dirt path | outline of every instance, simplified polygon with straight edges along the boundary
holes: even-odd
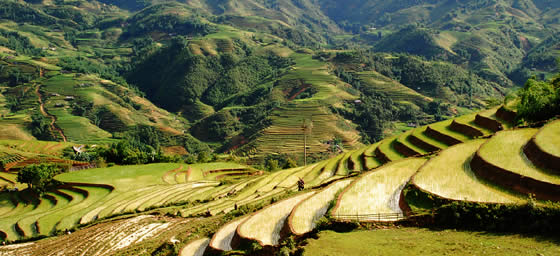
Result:
[[[38,98],[40,105],[40,110],[43,116],[44,116],[51,119],[51,124],[50,122],[51,130],[54,131],[58,132],[63,139],[64,142],[67,142],[67,139],[62,130],[55,125],[56,119],[56,117],[52,115],[49,114],[46,110],[44,106],[44,104],[41,93],[39,92],[40,86],[41,85],[37,85],[36,88],[35,92],[38,97]]]

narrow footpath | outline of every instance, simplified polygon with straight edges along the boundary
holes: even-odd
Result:
[[[40,110],[43,116],[44,116],[51,119],[51,124],[50,122],[51,130],[59,133],[62,138],[64,142],[67,142],[67,139],[62,130],[55,125],[56,121],[56,116],[51,115],[46,111],[42,97],[42,96],[39,90],[40,90],[40,85],[37,85],[36,88],[35,92],[38,97],[38,100],[40,104]]]

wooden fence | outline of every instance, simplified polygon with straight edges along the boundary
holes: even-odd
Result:
[[[349,221],[359,221],[357,222],[364,221],[396,221],[401,220],[406,218],[406,216],[402,213],[386,213],[366,214],[362,214],[356,213],[358,214],[347,214],[349,215],[336,214],[333,216],[335,219]]]

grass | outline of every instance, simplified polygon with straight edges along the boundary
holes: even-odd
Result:
[[[239,226],[238,231],[241,235],[257,241],[263,245],[278,245],[281,238],[280,236],[280,232],[287,218],[294,207],[300,202],[304,200],[313,194],[313,192],[307,192],[276,203],[256,213]]]
[[[450,230],[443,230],[439,231],[426,229],[412,228],[401,228],[397,229],[381,229],[369,231],[358,231],[346,233],[339,233],[332,231],[324,231],[319,234],[319,239],[308,239],[309,243],[305,248],[304,256],[345,255],[450,255],[493,255],[497,256],[524,255],[554,255],[559,253],[558,241],[546,238],[509,234],[497,234],[481,232],[466,232]]]
[[[541,181],[556,184],[560,184],[560,176],[550,173],[548,173],[534,166],[525,156],[522,151],[523,146],[537,133],[537,129],[528,128],[526,129],[522,129],[498,132],[486,144],[481,147],[479,152],[481,157],[487,161],[506,170]]]
[[[480,202],[497,203],[512,203],[521,201],[521,199],[493,186],[485,184],[485,182],[478,180],[470,168],[470,160],[475,152],[486,140],[475,140],[469,142],[457,145],[449,148],[443,151],[437,156],[428,161],[419,171],[414,178],[414,183],[422,189],[436,195],[455,200],[464,200]]]
[[[375,171],[366,174],[349,185],[345,191],[340,196],[338,200],[337,205],[332,214],[336,219],[338,215],[346,215],[340,218],[349,219],[353,219],[358,218],[349,215],[384,214],[402,213],[399,204],[400,193],[410,178],[426,160],[421,158],[410,158],[398,162],[387,165]]]
[[[542,128],[535,137],[535,142],[540,148],[546,152],[555,156],[560,157],[560,121],[555,121],[550,123]]]
[[[339,181],[331,185],[310,197],[294,208],[294,209],[290,217],[291,221],[290,225],[293,232],[299,236],[312,231],[316,226],[316,222],[325,215],[329,207],[330,202],[334,200],[339,191],[343,189],[351,183],[354,179],[347,179],[345,180]]]
[[[232,251],[231,242],[238,226],[249,217],[245,216],[238,219],[227,224],[215,233],[210,243],[211,247],[225,251]]]

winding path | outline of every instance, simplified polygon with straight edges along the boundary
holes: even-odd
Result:
[[[43,101],[42,96],[39,90],[40,89],[40,85],[37,85],[36,88],[35,92],[38,97],[38,100],[40,104],[40,110],[43,116],[44,116],[51,119],[51,124],[50,122],[51,130],[53,131],[57,131],[60,135],[65,143],[66,141],[67,143],[67,139],[62,130],[55,125],[56,119],[56,117],[52,115],[49,114],[46,110],[44,106],[44,102]]]

